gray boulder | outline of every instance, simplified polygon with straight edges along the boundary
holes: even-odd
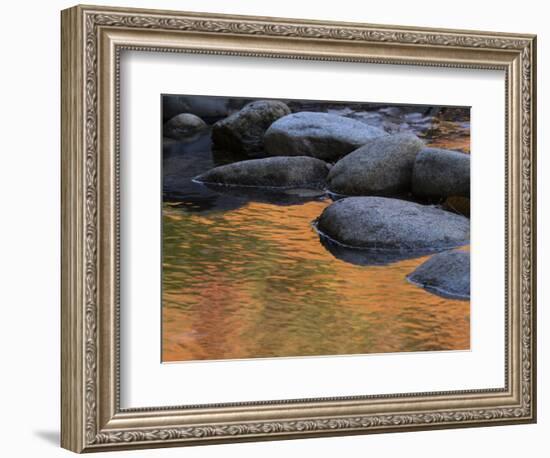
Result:
[[[328,185],[331,192],[348,196],[365,195],[374,195],[387,196],[396,195],[410,191],[412,171],[416,156],[424,145],[422,141],[413,134],[397,134],[368,140],[366,144],[339,160],[330,171],[328,178]]]
[[[453,196],[470,197],[470,156],[466,154],[454,151],[434,148],[425,148],[417,155],[413,170],[412,181],[412,190],[415,195],[419,197],[436,198]]]
[[[247,160],[217,167],[195,177],[194,181],[208,184],[241,186],[289,188],[294,187],[324,188],[326,176],[329,170],[329,165],[322,161],[314,158],[302,156],[298,157],[277,157]]]
[[[224,119],[219,121],[213,125],[212,138],[215,148],[248,155],[255,156],[262,152],[264,148],[263,139],[264,134],[270,125],[278,119],[290,113],[288,106],[282,102],[273,100],[259,100],[246,105],[239,111]]]
[[[433,293],[446,297],[461,299],[470,299],[470,253],[461,251],[449,251],[434,255],[421,265],[407,277],[410,282],[420,286]]]
[[[195,115],[190,113],[180,113],[172,118],[164,124],[163,132],[165,137],[178,140],[188,138],[207,128],[206,124],[202,119]]]
[[[411,202],[383,197],[350,197],[337,201],[326,208],[316,222],[316,228],[321,235],[347,247],[376,250],[396,250],[416,252],[439,251],[467,244],[470,236],[469,220],[465,217],[430,206],[426,206]]]
[[[272,124],[265,134],[264,141],[266,154],[272,156],[310,156],[332,162],[349,153],[373,138],[387,135],[384,131],[375,127],[368,126],[361,122],[345,117],[327,113],[309,112],[298,112],[281,118]]]

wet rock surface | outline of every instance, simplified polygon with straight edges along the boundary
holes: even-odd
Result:
[[[402,194],[410,191],[413,166],[417,155],[425,144],[413,134],[397,134],[377,138],[369,140],[366,144],[342,158],[332,168],[328,177],[328,185],[330,192],[348,196],[373,195],[386,196]]]
[[[431,206],[427,206],[401,200],[382,197],[349,197],[335,202],[325,209],[315,223],[319,234],[346,247],[374,250],[396,250],[413,252],[438,251],[463,245],[469,242],[469,220],[462,216]]]
[[[470,299],[470,253],[461,251],[448,251],[434,255],[416,269],[407,277],[409,281],[433,293],[446,297],[460,299]]]
[[[194,178],[198,182],[219,185],[226,185],[258,187],[295,188],[293,187],[323,189],[325,185],[325,180],[329,170],[329,165],[323,161],[310,157],[301,156],[297,157],[276,157],[246,160],[216,167]]]
[[[414,164],[412,176],[412,191],[415,196],[420,197],[434,198],[455,196],[470,197],[470,156],[459,152],[436,148],[424,148],[417,156]]]
[[[387,135],[384,131],[349,118],[332,114],[315,112],[300,112],[285,116],[273,123],[266,132],[264,137],[265,153],[269,156],[309,156],[318,158],[326,161],[333,162],[364,144],[369,140],[376,137]]]
[[[219,121],[214,124],[212,130],[212,140],[215,148],[228,151],[242,153],[253,157],[262,153],[264,149],[264,133],[276,120],[290,113],[288,106],[282,102],[273,100],[259,100],[246,105],[239,111],[226,118]]]
[[[190,113],[182,113],[175,116],[165,123],[163,132],[165,137],[177,140],[182,140],[193,136],[203,130],[207,128],[207,124],[202,119],[195,115]]]

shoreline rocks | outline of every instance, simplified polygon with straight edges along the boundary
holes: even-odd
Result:
[[[250,156],[256,156],[262,153],[264,149],[264,143],[263,138],[266,131],[275,121],[284,116],[290,114],[290,110],[286,104],[282,102],[274,100],[258,100],[245,105],[241,110],[215,123],[212,129],[212,140],[215,148],[238,153],[243,153]]]
[[[426,206],[411,202],[383,197],[349,197],[337,201],[326,208],[316,222],[316,228],[320,234],[346,247],[352,248],[376,250],[423,251],[439,251],[468,244],[470,234],[469,219],[431,206]]]
[[[383,130],[369,126],[361,122],[345,117],[332,114],[317,112],[298,112],[283,117],[274,122],[265,133],[264,140],[265,154],[269,156],[310,156],[330,162],[337,160],[361,146],[373,138],[388,135]]]
[[[206,123],[199,117],[190,113],[180,113],[172,118],[163,125],[163,132],[164,136],[174,140],[182,140],[193,136],[208,127]]]
[[[470,298],[470,253],[462,251],[448,251],[434,255],[422,264],[410,274],[406,277],[410,282],[414,284],[422,287],[428,291],[444,297],[466,300]]]
[[[194,181],[209,184],[248,187],[289,188],[293,187],[323,189],[330,166],[321,160],[306,156],[290,157],[280,156],[268,158],[246,160],[216,167],[194,178]]]
[[[247,103],[253,100],[242,98],[231,98],[212,96],[172,95],[163,95],[162,99],[163,119],[166,121],[175,116],[181,113],[193,113],[208,123],[227,116],[240,109]]]
[[[417,155],[425,144],[413,134],[397,134],[372,139],[362,146],[339,160],[332,168],[327,179],[330,192],[337,194],[349,196],[371,195],[388,196],[403,194],[410,191],[413,166]]]
[[[466,154],[454,151],[436,148],[424,148],[417,156],[414,165],[412,175],[412,190],[414,195],[418,197],[429,198],[442,198],[454,196],[465,197],[470,197],[470,156]]]

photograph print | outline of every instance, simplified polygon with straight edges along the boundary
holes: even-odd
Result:
[[[470,107],[334,101],[276,99],[167,94],[161,96],[162,144],[162,362],[191,361],[470,350]]]

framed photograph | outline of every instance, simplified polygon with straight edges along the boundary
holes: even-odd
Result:
[[[536,422],[536,240],[535,189],[536,37],[529,35],[83,6],[62,11],[62,447],[79,452],[525,423]]]

